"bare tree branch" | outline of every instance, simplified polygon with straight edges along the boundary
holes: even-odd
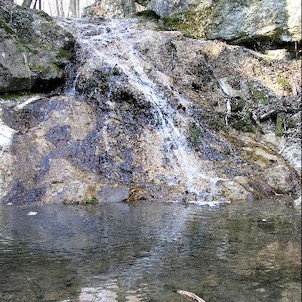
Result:
[[[177,290],[177,293],[184,297],[185,298],[190,301],[197,302],[205,302],[204,300],[193,293],[187,291],[181,290]]]

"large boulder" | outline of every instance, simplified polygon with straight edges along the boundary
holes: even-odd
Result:
[[[261,1],[257,0],[249,1],[241,1],[223,0],[215,1],[207,0],[203,1],[193,0],[150,0],[147,5],[147,8],[156,12],[164,21],[165,27],[180,29],[190,35],[202,38],[211,39],[222,39],[228,41],[242,42],[251,41],[251,39],[265,39],[275,42],[289,42],[301,40],[301,5],[300,1],[290,0],[286,1],[282,0],[267,0]]]
[[[219,1],[205,0],[201,1],[197,0],[129,0],[125,1],[99,0],[92,6],[88,8],[86,12],[92,15],[97,15],[105,17],[127,17],[136,12],[141,11],[143,6],[147,10],[155,12],[162,20],[163,29],[175,29],[180,30],[190,36],[208,39],[220,39],[237,43],[248,43],[257,40],[268,42],[272,44],[276,44],[301,41],[301,2],[293,0],[284,1],[274,0],[258,1],[260,0],[246,1],[218,0]]]
[[[64,73],[65,66],[69,63],[73,56],[74,42],[73,36],[54,22],[52,18],[42,11],[24,9],[18,6],[14,6],[11,12],[1,8],[0,17],[0,93],[11,92],[26,90],[43,90],[52,88],[62,83],[65,74]]]
[[[96,15],[104,17],[110,17],[121,18],[129,16],[135,12],[136,10],[135,1],[133,0],[97,0],[96,3],[90,6],[85,9],[84,15]]]

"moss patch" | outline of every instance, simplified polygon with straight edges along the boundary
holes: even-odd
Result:
[[[275,136],[278,137],[282,137],[283,135],[283,118],[282,114],[278,114],[276,119],[275,132]]]
[[[291,91],[291,87],[290,83],[286,78],[281,75],[282,76],[278,76],[277,81],[278,84],[284,91],[289,92]]]
[[[43,66],[36,64],[30,64],[29,66],[31,70],[32,71],[40,73],[42,73],[46,70],[45,66]]]
[[[162,18],[162,28],[158,29],[169,30],[176,30],[180,31],[189,37],[198,38],[202,38],[206,37],[206,29],[212,13],[212,8],[208,7],[202,10],[198,11],[193,11],[189,10],[185,12],[173,14],[173,15]]]
[[[4,29],[6,33],[13,35],[14,35],[15,32],[14,31],[5,21],[3,18],[2,19],[0,15],[0,28],[3,28]]]
[[[203,130],[200,126],[195,123],[191,123],[189,126],[189,138],[192,143],[192,144],[195,148],[199,146],[201,138],[204,136]]]
[[[258,102],[264,105],[267,105],[268,101],[266,93],[259,89],[255,88],[251,86],[249,87],[249,91],[253,99],[258,103]]]

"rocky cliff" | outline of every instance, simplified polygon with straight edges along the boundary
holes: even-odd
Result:
[[[246,1],[220,0],[216,1],[212,0],[149,0],[133,1],[135,0],[123,1],[99,0],[87,10],[87,13],[108,17],[120,17],[131,16],[136,13],[140,13],[143,11],[152,12],[160,18],[159,27],[164,30],[178,30],[191,37],[200,38],[210,40],[217,39],[243,45],[248,46],[262,52],[271,49],[286,47],[296,56],[302,54],[299,50],[301,43],[301,5],[300,1],[290,0],[286,1],[272,0],[258,1],[260,0]]]
[[[100,17],[75,21],[61,21],[61,25],[73,33],[77,39],[76,63],[64,90],[50,98],[45,96],[23,97],[18,101],[1,99],[2,115],[2,128],[6,135],[2,137],[3,151],[0,168],[2,201],[18,203],[31,202],[66,202],[85,203],[122,200],[135,201],[142,199],[175,200],[195,203],[222,202],[241,200],[251,200],[277,194],[297,194],[299,190],[299,173],[300,111],[300,62],[296,60],[274,60],[239,46],[230,46],[223,42],[188,39],[179,32],[164,32],[155,30],[156,24],[140,20],[105,20]],[[294,161],[298,169],[291,168]]]

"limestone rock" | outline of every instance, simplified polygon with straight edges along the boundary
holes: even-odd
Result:
[[[294,187],[295,187],[293,180],[295,176],[294,176],[292,172],[284,166],[279,165],[274,167],[273,167],[266,170],[265,176],[265,180],[266,180],[268,185],[277,193],[290,193],[294,191]]]
[[[29,10],[22,8],[18,6],[14,6],[11,12],[1,9],[0,16],[0,93],[28,90],[45,90],[50,89],[62,83],[64,79],[64,67],[69,63],[73,56],[74,40],[71,34],[56,24],[51,17],[41,11]]]
[[[301,2],[293,0],[286,1],[272,0],[258,1],[260,0],[248,1],[237,1],[225,0],[213,1],[209,0],[205,1],[189,0],[149,0],[148,9],[155,11],[159,16],[164,17],[168,27],[176,28],[194,36],[210,39],[220,39],[239,42],[252,41],[251,39],[266,39],[275,42],[280,42],[301,41]]]
[[[120,18],[127,17],[134,13],[136,10],[135,0],[99,0],[94,4],[85,9],[85,11],[84,15],[95,15],[103,17],[111,17]]]

